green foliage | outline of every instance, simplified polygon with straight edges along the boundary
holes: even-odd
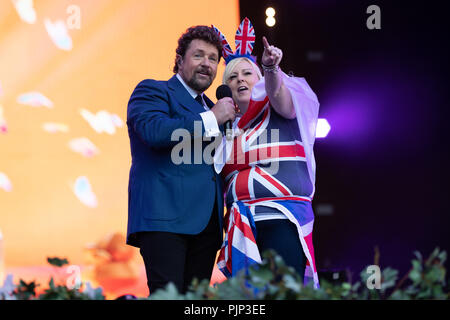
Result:
[[[449,292],[445,292],[446,280],[446,270],[444,266],[447,257],[447,253],[436,248],[432,253],[428,259],[424,261],[421,254],[416,251],[414,252],[416,259],[412,260],[412,267],[406,276],[409,281],[409,285],[403,290],[395,290],[391,295],[391,299],[449,299]]]
[[[35,288],[40,285],[38,285],[33,281],[29,283],[27,283],[21,279],[19,284],[15,289],[13,293],[18,300],[29,300],[36,296]]]
[[[19,285],[15,286],[14,290],[8,291],[12,294],[0,294],[0,300],[4,298],[20,300],[91,300],[105,300],[101,288],[93,289],[90,285],[90,283],[80,284],[77,286],[71,287],[64,285],[56,285],[52,276],[49,283],[49,288],[45,290],[42,294],[36,297],[36,289],[39,285],[34,281],[27,283],[21,279]],[[65,265],[69,264],[68,259],[53,258],[47,258],[48,263],[58,268],[60,268]],[[84,285],[84,291],[80,290]],[[0,293],[2,293],[2,288],[0,288]]]
[[[412,268],[404,278],[397,283],[398,271],[388,267],[381,271],[380,284],[379,288],[369,289],[370,275],[365,268],[360,274],[361,280],[354,283],[346,283],[334,284],[321,279],[320,289],[314,289],[312,285],[303,285],[301,277],[290,267],[286,266],[282,258],[273,251],[268,251],[263,254],[263,264],[251,266],[247,271],[243,270],[235,276],[213,287],[206,280],[199,282],[195,279],[185,295],[180,294],[172,283],[164,289],[158,290],[148,298],[154,300],[164,299],[191,300],[214,300],[223,299],[240,300],[245,299],[270,300],[309,299],[332,300],[361,300],[374,299],[378,300],[397,299],[449,299],[450,295],[446,288],[445,278],[446,272],[444,265],[447,253],[436,248],[425,262],[419,252],[414,253],[417,259],[412,260]]]
[[[337,284],[321,279],[319,289],[314,289],[312,284],[303,285],[301,278],[292,267],[286,266],[282,258],[273,251],[264,252],[262,264],[252,266],[247,270],[243,270],[235,276],[211,287],[208,280],[204,280],[200,282],[195,278],[186,294],[180,294],[174,284],[170,283],[163,289],[158,290],[147,299],[154,300],[287,300],[291,299],[300,300],[309,299],[332,300],[361,300],[374,299],[378,300],[399,299],[450,299],[450,294],[446,285],[446,271],[444,264],[447,258],[446,252],[436,248],[425,261],[419,252],[414,252],[415,259],[411,262],[413,268],[398,282],[398,271],[388,267],[382,270],[376,288],[371,289],[371,274],[366,267],[360,274],[360,280],[353,283],[346,282]],[[39,285],[34,282],[27,283],[23,280],[16,286],[12,286],[12,278],[8,279],[8,284],[0,289],[0,299],[79,300],[105,300],[101,288],[93,289],[89,283],[81,284],[77,287],[71,288],[65,285],[57,285],[52,277],[49,283],[49,288],[36,297],[36,289]],[[67,259],[47,258],[50,264],[59,268],[67,264]]]
[[[79,288],[70,288],[64,285],[55,285],[53,277],[51,278],[49,284],[49,288],[45,290],[43,294],[39,295],[38,299],[41,300],[94,300],[92,299],[98,300],[98,299],[102,300],[105,298],[101,295],[96,297],[98,298],[96,299],[87,293],[79,291]]]

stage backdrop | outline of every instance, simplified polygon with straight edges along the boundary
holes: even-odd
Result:
[[[177,39],[189,26],[216,24],[231,41],[239,23],[239,0],[229,0],[220,3],[207,0],[186,1],[162,0],[57,0],[24,1],[18,0],[0,1],[0,229],[3,234],[6,267],[46,264],[46,256],[67,257],[72,264],[83,263],[83,247],[88,243],[97,241],[111,232],[126,232],[128,176],[131,160],[126,123],[127,102],[134,87],[145,78],[166,80],[172,76]],[[215,100],[215,90],[220,83],[224,67],[222,59],[216,79],[206,94]]]

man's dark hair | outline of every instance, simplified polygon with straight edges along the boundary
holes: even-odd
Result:
[[[222,56],[222,44],[220,39],[218,35],[212,27],[204,26],[196,26],[188,28],[184,34],[182,34],[178,41],[178,46],[176,50],[176,53],[183,57],[185,54],[192,40],[198,39],[204,41],[213,45],[217,48],[218,52],[218,62]],[[174,74],[178,72],[177,58],[175,58],[175,64],[173,70]]]

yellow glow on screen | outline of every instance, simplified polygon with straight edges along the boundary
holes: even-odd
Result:
[[[166,80],[171,77],[178,37],[189,27],[195,25],[216,25],[231,40],[239,23],[238,0],[229,0],[219,6],[217,2],[206,0],[191,1],[147,0],[44,0],[34,1],[6,0],[0,2],[0,229],[4,237],[5,265],[10,266],[46,264],[46,256],[67,257],[71,263],[83,263],[83,248],[88,243],[94,242],[112,232],[126,232],[128,175],[131,161],[126,122],[126,110],[129,97],[136,84],[146,78]],[[206,94],[215,101],[215,90],[220,83],[224,67],[222,59],[215,82]]]

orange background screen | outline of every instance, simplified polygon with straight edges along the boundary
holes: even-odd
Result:
[[[5,266],[34,265],[45,264],[47,256],[67,257],[71,263],[83,263],[83,248],[88,243],[95,242],[110,232],[126,233],[128,176],[131,160],[126,123],[127,102],[136,84],[146,78],[166,80],[171,77],[178,37],[190,26],[215,24],[231,41],[239,23],[238,0],[219,2],[206,0],[188,1],[145,0],[69,0],[38,0],[21,18],[17,8],[21,1],[0,1],[0,125],[4,126],[0,134],[0,229],[4,236]],[[74,187],[78,177],[87,177],[92,193],[85,198],[87,205],[76,195]],[[55,24],[58,19],[67,26],[67,35],[56,30],[60,48],[45,27],[47,19]],[[96,117],[106,114],[109,121],[96,131],[81,111]],[[220,83],[224,67],[221,59],[216,79],[206,94],[215,101],[215,90]],[[81,145],[76,152],[69,144],[79,138],[90,141],[94,149]],[[70,5],[80,9],[79,29],[73,27],[77,22]],[[73,44],[69,50],[68,36]]]

